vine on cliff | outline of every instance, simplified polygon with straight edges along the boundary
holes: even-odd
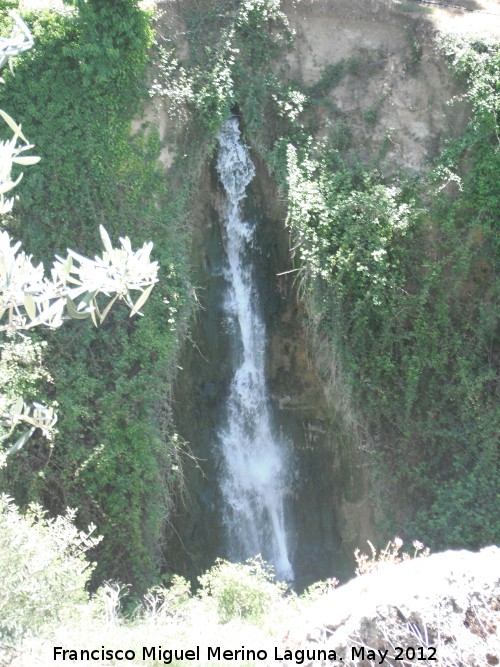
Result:
[[[499,171],[498,129],[499,95],[494,83],[499,70],[498,49],[485,43],[447,41],[442,45],[453,71],[459,76],[471,107],[471,119],[462,137],[449,142],[424,180],[418,183],[401,174],[388,178],[335,148],[328,139],[319,145],[311,140],[287,147],[287,193],[289,217],[302,272],[308,278],[313,316],[343,359],[360,414],[367,425],[375,469],[385,478],[384,524],[422,536],[434,548],[483,545],[500,539],[500,499],[495,491],[500,464],[495,433],[498,427],[498,372],[499,344],[495,311],[499,303],[497,213],[500,207],[500,198],[494,175]],[[283,142],[276,148],[283,161]]]
[[[130,133],[130,124],[147,95],[144,73],[152,38],[151,17],[130,0],[120,2],[120,11],[105,2],[77,2],[77,11],[26,13],[37,47],[17,63],[14,76],[7,72],[2,104],[26,127],[43,158],[35,173],[27,174],[19,188],[20,201],[11,227],[21,226],[26,250],[47,262],[55,253],[64,255],[67,247],[78,247],[84,253],[96,253],[99,224],[104,223],[111,235],[153,241],[160,271],[158,288],[144,309],[145,317],[134,323],[121,313],[110,313],[107,330],[95,330],[85,322],[72,322],[66,330],[46,334],[45,361],[55,382],[48,389],[60,410],[59,433],[53,449],[40,439],[18,454],[3,472],[2,482],[21,504],[36,500],[54,514],[60,514],[67,506],[78,507],[80,524],[95,523],[104,538],[93,555],[98,561],[94,579],[117,578],[132,584],[137,591],[157,582],[167,512],[171,509],[180,447],[171,432],[169,397],[175,360],[188,302],[187,231],[184,226],[183,192],[173,193],[157,163],[160,143],[155,131]]]

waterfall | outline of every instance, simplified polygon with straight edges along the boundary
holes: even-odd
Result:
[[[231,558],[241,560],[260,554],[274,566],[277,576],[282,579],[293,580],[293,572],[288,553],[284,517],[285,462],[286,445],[273,431],[265,373],[265,354],[266,332],[262,316],[259,311],[259,301],[251,259],[255,226],[242,219],[241,201],[246,197],[246,189],[255,175],[255,168],[241,139],[237,118],[231,118],[224,123],[220,133],[217,169],[226,194],[224,215],[227,264],[225,271],[227,283],[224,308],[232,341],[230,353],[233,361],[234,374],[231,381],[224,420],[217,433],[222,462],[220,484],[225,506],[223,512]]]

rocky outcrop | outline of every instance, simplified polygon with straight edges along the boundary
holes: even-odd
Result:
[[[500,547],[488,547],[477,553],[465,551],[450,551],[397,564],[382,564],[377,571],[359,577],[321,598],[289,630],[280,655],[291,658],[279,664],[299,665],[297,658],[305,657],[303,664],[315,666],[337,664],[334,660],[323,660],[319,649],[335,653],[338,664],[368,666],[379,664],[404,666],[429,664],[444,667],[482,667],[500,665]]]
[[[398,2],[388,0],[283,0],[282,5],[296,34],[293,50],[287,60],[288,76],[310,86],[315,86],[328,69],[343,64],[343,75],[327,94],[331,106],[322,105],[323,112],[318,112],[318,136],[322,135],[333,118],[340,119],[358,152],[369,162],[384,156],[384,171],[399,170],[416,173],[426,170],[430,160],[438,154],[446,138],[462,131],[467,114],[465,108],[458,105],[450,106],[450,100],[458,91],[437,44],[442,34],[500,36],[500,16],[497,3],[486,0],[472,0],[416,2]]]

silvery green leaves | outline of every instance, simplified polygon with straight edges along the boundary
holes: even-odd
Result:
[[[25,333],[39,325],[57,328],[67,319],[92,319],[96,326],[103,322],[115,302],[121,300],[127,304],[131,316],[137,314],[146,302],[157,279],[158,265],[150,260],[152,243],[146,243],[138,250],[133,251],[129,238],[121,238],[119,248],[114,248],[106,231],[101,226],[100,233],[104,250],[92,260],[69,249],[65,258],[56,257],[48,274],[41,263],[35,264],[32,257],[22,250],[20,241],[13,240],[8,232],[0,230],[0,329],[11,341],[30,340]],[[26,395],[26,388],[20,381],[18,386],[9,386],[10,379],[23,375],[15,363],[6,361],[6,345],[0,345],[0,468],[7,456],[19,450],[37,428],[50,440],[53,436],[56,417],[53,410],[38,403],[28,405],[22,397]],[[8,139],[0,139],[0,216],[11,211],[15,199],[9,194],[22,178],[19,167],[35,164],[40,158],[26,153],[34,147],[27,141],[20,126],[4,111],[0,109],[0,125]],[[11,13],[14,23],[9,37],[0,37],[0,69],[9,58],[31,48],[33,42],[29,29],[16,13]]]
[[[114,248],[105,229],[101,225],[100,230],[105,252],[91,260],[69,249],[66,258],[57,257],[52,267],[50,278],[46,277],[43,264],[33,265],[32,257],[21,251],[21,242],[13,243],[7,231],[0,233],[0,331],[22,331],[41,325],[58,328],[66,318],[83,319],[90,317],[96,326],[103,322],[116,300],[123,300],[131,310],[130,316],[137,314],[148,298],[157,279],[158,264],[149,260],[153,243],[146,243],[135,252],[128,237],[120,238],[120,248]],[[132,296],[132,292],[139,292],[138,297]]]
[[[34,44],[31,33],[26,24],[14,10],[8,12],[14,21],[11,31],[11,36],[0,38],[0,68],[12,57],[20,54],[30,49]]]
[[[14,333],[24,331],[39,325],[45,325],[54,328],[59,327],[65,319],[85,319],[90,317],[96,326],[103,322],[114,303],[122,299],[130,309],[130,316],[136,315],[146,302],[157,280],[158,264],[149,260],[153,243],[146,243],[135,252],[128,237],[120,238],[120,248],[114,248],[105,229],[101,225],[100,230],[104,251],[93,259],[87,258],[69,250],[66,259],[56,258],[48,279],[42,264],[34,265],[31,256],[21,250],[21,242],[13,242],[8,232],[0,233],[0,331]],[[29,406],[19,397],[12,398],[0,393],[0,444],[12,436],[17,427],[23,425],[28,426],[8,449],[0,453],[0,467],[5,464],[6,457],[21,449],[36,429],[40,429],[45,438],[52,440],[57,416],[52,409],[36,403]],[[137,299],[132,297],[132,292],[139,292]]]
[[[25,165],[23,166],[35,164],[41,159],[36,156],[21,155],[26,151],[34,147],[30,145],[22,133],[21,126],[16,124],[14,120],[4,111],[0,109],[0,115],[14,133],[11,139],[0,141],[0,215],[7,213],[13,208],[14,198],[5,199],[4,195],[15,187],[20,181],[22,177],[22,171],[14,181],[11,175],[12,169],[14,164]],[[23,143],[18,145],[19,140]]]
[[[7,456],[20,450],[29,439],[37,428],[41,430],[44,437],[49,440],[53,439],[54,431],[54,427],[57,421],[57,416],[53,408],[47,407],[38,403],[27,405],[24,401],[22,397],[9,397],[4,394],[0,394],[0,443],[2,443],[10,437],[18,426],[23,425],[27,427],[11,446],[6,450],[0,458],[0,468],[4,465]]]
[[[14,202],[13,198],[5,199],[4,195],[15,187],[22,178],[22,171],[14,181],[11,176],[13,164],[30,165],[37,163],[40,157],[21,155],[26,151],[32,148],[23,134],[20,126],[4,111],[0,109],[0,116],[14,133],[10,139],[0,141],[0,215],[7,213],[11,210]],[[16,12],[11,10],[10,14],[14,21],[10,37],[0,37],[0,70],[10,57],[17,55],[33,47],[33,41],[30,31],[24,22]],[[23,143],[18,144],[19,140]]]
[[[88,596],[85,591],[94,567],[83,555],[103,539],[95,535],[95,526],[91,523],[84,531],[75,525],[76,511],[68,508],[64,514],[52,519],[38,504],[31,504],[21,512],[8,495],[0,494],[0,570],[2,574],[2,602],[0,606],[0,624],[2,636],[2,645],[19,645],[23,636],[36,636],[40,629],[72,626],[72,621],[81,615]]]

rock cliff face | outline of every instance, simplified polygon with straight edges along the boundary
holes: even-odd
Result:
[[[366,667],[376,664],[397,665],[437,664],[443,666],[486,667],[500,664],[500,548],[488,547],[477,553],[462,551],[450,551],[397,564],[386,564],[377,571],[361,576],[323,597],[289,629],[280,655],[285,656],[285,650],[309,652],[311,658],[314,650],[334,651],[344,659],[342,664]],[[303,664],[317,667],[331,663],[318,659],[305,660]],[[298,664],[294,660],[280,664]]]
[[[318,81],[324,68],[345,61],[348,72],[329,94],[333,106],[322,113],[320,132],[325,130],[333,111],[339,113],[351,133],[356,147],[367,160],[375,159],[383,147],[386,165],[415,172],[422,170],[435,155],[443,139],[460,130],[464,111],[448,104],[455,90],[447,67],[435,46],[440,35],[449,33],[462,34],[500,35],[500,17],[497,3],[487,1],[443,2],[398,2],[394,0],[351,1],[347,0],[287,0],[282,4],[296,33],[295,46],[287,61],[288,74],[309,85]]]

